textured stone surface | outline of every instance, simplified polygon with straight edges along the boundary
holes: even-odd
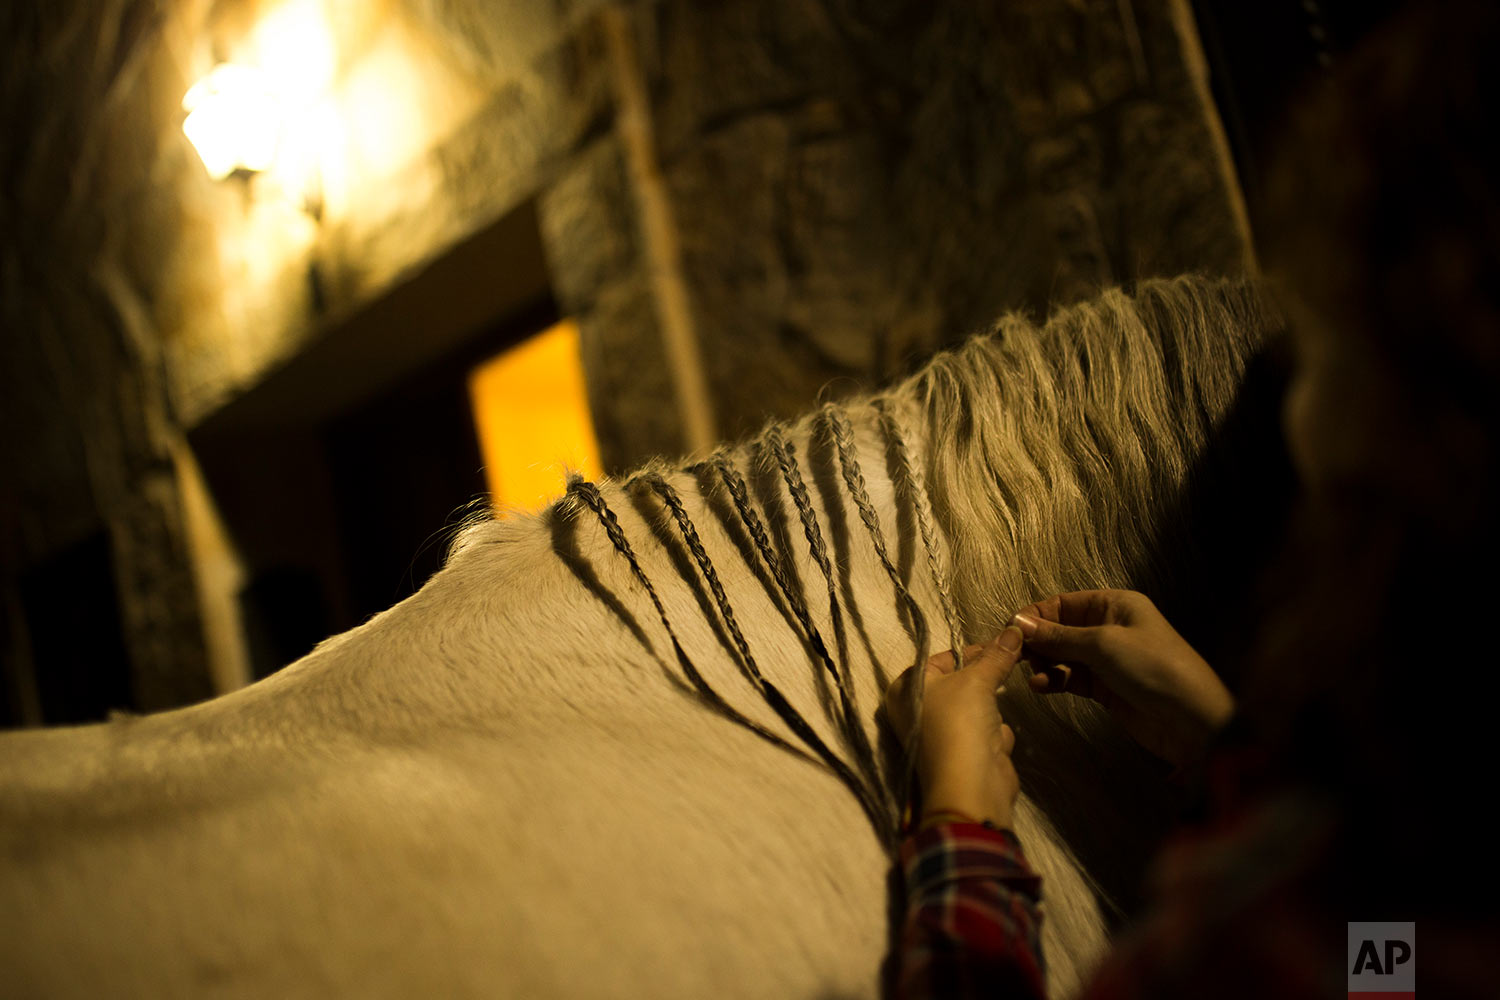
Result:
[[[168,448],[174,429],[154,311],[168,277],[159,265],[180,219],[176,200],[161,196],[154,185],[170,170],[171,156],[162,151],[162,109],[182,99],[162,59],[167,17],[155,4],[109,0],[82,11],[38,2],[6,5],[0,31],[8,45],[3,96],[5,210],[0,220],[0,269],[4,276],[0,409],[6,474],[0,487],[0,531],[5,534],[4,603],[15,607],[24,574],[54,553],[100,529],[107,531],[126,649],[136,667],[130,686],[136,706],[154,709],[209,693]],[[17,627],[4,650],[8,663],[25,655],[30,643]]]
[[[1157,0],[995,4],[698,3],[664,0],[638,22],[649,63],[660,147],[712,382],[725,431],[735,434],[803,407],[826,382],[833,393],[878,383],[1013,308],[1043,309],[1112,282],[1190,269],[1237,270],[1244,265],[1244,240],[1231,209],[1232,192],[1213,155],[1202,97],[1189,77],[1167,4]]]
[[[680,451],[681,441],[656,320],[655,304],[643,260],[627,173],[618,140],[606,135],[579,152],[555,177],[539,202],[542,236],[550,251],[553,286],[561,309],[579,322],[589,396],[602,458],[607,468],[621,470],[642,456]]]

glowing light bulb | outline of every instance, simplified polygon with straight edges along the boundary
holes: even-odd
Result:
[[[338,50],[322,0],[286,0],[270,11],[256,27],[246,54],[252,64],[223,63],[190,90],[182,103],[188,114],[183,127],[212,177],[218,180],[237,170],[260,171],[271,169],[279,148],[300,141],[306,148],[292,151],[290,166],[300,175],[307,174],[316,146],[307,142],[316,117],[310,112],[325,101],[336,73]]]
[[[252,67],[222,63],[191,88],[182,101],[188,114],[183,124],[184,132],[197,151],[211,177],[221,179],[236,170],[265,171],[274,160],[283,120],[281,106],[262,71]]]
[[[267,82],[284,102],[293,105],[316,99],[328,89],[334,78],[337,60],[337,48],[324,6],[319,0],[289,0],[274,9],[260,22],[254,33],[255,61],[265,70]]]

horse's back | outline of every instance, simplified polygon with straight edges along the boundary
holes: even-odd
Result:
[[[430,629],[462,644],[464,638],[434,625],[434,604],[462,598],[438,591],[347,634],[269,683],[183,711],[68,730],[8,735],[0,744],[0,946],[11,995],[312,995],[759,996],[872,995],[886,932],[885,858],[859,809],[825,770],[766,745],[643,670],[631,677],[609,661],[610,625],[601,620],[588,625],[602,647],[596,656],[565,655],[541,638],[530,644],[524,661],[488,663],[486,669],[510,671],[504,712],[482,704],[443,725],[412,724],[444,691],[428,685],[401,691],[393,678],[441,671]],[[569,698],[552,689],[558,669],[584,674]],[[361,725],[372,712],[387,722]]]

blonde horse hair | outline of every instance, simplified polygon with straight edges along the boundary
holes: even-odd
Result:
[[[930,651],[927,619],[890,556],[878,513],[870,501],[848,413],[872,410],[886,452],[896,504],[906,506],[916,527],[947,637],[960,662],[965,641],[994,635],[1015,609],[1043,595],[1092,587],[1150,587],[1170,534],[1168,501],[1182,492],[1191,467],[1232,401],[1250,357],[1281,325],[1249,283],[1188,278],[1144,283],[1133,297],[1117,289],[1058,313],[1041,327],[1014,313],[955,352],[944,353],[891,393],[819,409],[808,421],[808,439],[827,438],[844,485],[911,630],[918,665]],[[902,802],[909,797],[910,757],[899,774],[881,773],[858,715],[847,656],[836,664],[808,610],[808,597],[792,586],[750,501],[732,451],[721,449],[711,463],[764,563],[796,617],[802,637],[835,685],[842,710],[834,722],[854,761],[847,763],[819,738],[778,690],[761,678],[707,553],[676,493],[657,472],[640,476],[663,498],[709,586],[754,684],[803,745],[796,748],[735,712],[689,668],[694,685],[719,710],[783,747],[820,758],[855,795],[887,849],[894,849]],[[1070,829],[1101,825],[1096,800],[1076,795],[1081,779],[1133,790],[1158,784],[1159,769],[1118,734],[1093,702],[1032,697],[1025,686],[1015,686],[1003,712],[1028,734],[1021,769],[1040,790],[1044,815],[1063,814]],[[812,557],[827,585],[829,617],[843,649],[845,625],[827,545],[783,427],[772,425],[750,445],[756,461],[780,471]],[[616,548],[640,574],[631,550],[596,487],[575,478],[569,487],[609,525]],[[1090,884],[1107,908],[1119,908],[1111,888],[1135,872],[1127,850],[1115,852],[1114,871],[1087,871]],[[913,460],[900,411],[907,408],[923,432],[925,464]],[[1148,819],[1120,801],[1113,811],[1119,824]],[[923,685],[911,685],[911,717],[919,723]],[[916,732],[901,735],[910,748]]]

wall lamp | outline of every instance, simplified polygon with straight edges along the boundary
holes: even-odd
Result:
[[[218,65],[188,90],[181,103],[187,114],[181,127],[214,180],[269,172],[273,180],[265,190],[280,190],[315,218],[322,217],[322,159],[339,132],[332,93],[340,52],[329,16],[329,0],[280,0],[261,19],[237,48],[237,58]],[[365,0],[354,0],[356,10]]]
[[[213,179],[220,180],[239,170],[252,173],[266,171],[273,164],[284,124],[281,105],[264,72],[254,67],[222,63],[189,89],[182,102],[187,115],[182,127]]]

